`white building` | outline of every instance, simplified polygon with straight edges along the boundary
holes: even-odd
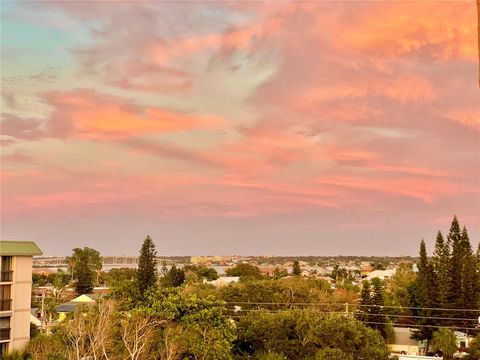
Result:
[[[375,270],[370,273],[365,279],[370,281],[371,280],[374,278],[378,278],[381,280],[389,279],[395,275],[396,271],[397,270],[393,269],[391,270]]]
[[[0,241],[0,348],[0,356],[9,351],[23,348],[29,342],[30,334],[31,298],[32,278],[32,256],[43,254],[34,242],[22,241]]]
[[[211,281],[205,281],[205,283],[210,284],[216,287],[222,287],[227,285],[231,283],[234,283],[239,282],[240,277],[236,276],[222,276],[224,277],[219,277],[218,279]]]

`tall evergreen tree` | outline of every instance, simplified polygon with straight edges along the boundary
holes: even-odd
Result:
[[[472,310],[477,309],[480,295],[479,293],[478,282],[477,260],[473,252],[466,227],[463,227],[461,237],[460,245],[462,250],[463,260],[462,275],[460,283],[460,291],[461,301],[457,302],[462,305],[462,308]],[[466,327],[472,327],[476,325],[477,321],[465,321],[463,325]],[[472,312],[466,310],[462,317],[466,318],[472,318]]]
[[[387,335],[386,326],[385,324],[387,319],[384,315],[384,298],[383,283],[379,278],[375,278],[370,281],[364,280],[362,284],[361,295],[361,303],[360,308],[361,311],[358,315],[358,319],[365,323],[365,325],[379,331],[382,336],[386,339]]]
[[[436,322],[431,318],[434,314],[431,309],[436,306],[435,276],[432,265],[428,258],[424,240],[422,239],[420,246],[418,269],[417,277],[415,282],[412,299],[413,315],[420,317],[414,318],[416,325],[422,325],[423,327],[417,329],[412,332],[412,338],[419,340],[426,340],[426,350],[428,350],[435,328]]]
[[[451,284],[450,269],[450,251],[448,243],[444,239],[442,233],[439,231],[436,239],[435,248],[432,259],[432,264],[434,268],[436,282],[437,296],[437,306],[440,308],[445,308],[449,306],[449,292]],[[435,315],[441,317],[445,317],[445,314],[440,312]]]
[[[368,323],[370,320],[370,315],[372,302],[371,289],[370,283],[368,280],[364,280],[362,284],[361,295],[361,312],[359,317],[361,321]]]
[[[139,264],[137,274],[138,285],[141,295],[144,295],[145,291],[149,288],[155,286],[157,282],[157,271],[156,252],[155,245],[153,241],[148,234],[143,243],[140,251]]]
[[[300,276],[301,274],[301,268],[298,260],[295,260],[293,264],[292,273],[295,276]]]
[[[449,269],[450,274],[449,295],[448,295],[450,307],[457,308],[462,308],[463,298],[458,296],[461,290],[461,284],[464,253],[463,249],[462,249],[460,225],[456,216],[454,216],[447,239],[447,243],[451,249],[451,253]]]
[[[94,272],[89,261],[89,257],[87,252],[80,252],[78,258],[76,265],[76,277],[77,279],[75,283],[75,289],[78,295],[87,294],[91,293],[94,287]]]
[[[370,327],[374,328],[380,332],[385,340],[387,336],[386,326],[385,324],[387,319],[384,315],[384,298],[383,283],[379,278],[375,278],[371,280],[372,289],[371,299],[372,305],[370,313],[370,320],[371,322]]]
[[[475,323],[471,320],[459,320],[459,318],[466,319],[476,317],[471,310],[479,309],[480,303],[480,245],[477,255],[474,254],[466,227],[461,228],[456,216],[454,216],[446,242],[440,232],[438,233],[432,259],[429,262],[423,239],[420,248],[420,257],[417,276],[412,292],[411,300],[412,306],[419,308],[414,311],[414,315],[421,315],[422,319],[415,320],[417,324],[433,326],[450,326],[458,328],[474,327]],[[414,335],[419,339],[430,339],[432,329],[417,330]],[[458,318],[449,320],[432,319],[431,317]],[[436,308],[435,310],[426,308]]]

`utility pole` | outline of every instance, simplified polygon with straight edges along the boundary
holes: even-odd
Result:
[[[41,308],[40,317],[41,323],[41,327],[42,333],[45,332],[45,313],[44,309],[45,301],[45,290],[47,289],[42,289],[42,293]]]

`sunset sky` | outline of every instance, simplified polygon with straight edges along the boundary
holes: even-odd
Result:
[[[1,2],[2,149],[1,238],[35,240],[47,255],[65,255],[74,247],[91,246],[106,254],[136,254],[146,233],[155,239],[159,255],[183,254],[384,255],[417,254],[420,238],[424,237],[431,250],[437,230],[447,231],[454,213],[467,227],[475,247],[480,237],[480,91],[478,85],[478,67],[476,6],[473,1],[409,1],[241,2],[126,2],[107,1]]]

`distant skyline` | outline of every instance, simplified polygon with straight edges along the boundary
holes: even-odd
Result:
[[[424,237],[431,252],[437,230],[447,232],[454,214],[467,226],[474,247],[480,239],[480,101],[478,67],[476,2],[472,1],[380,1],[254,2],[2,1],[1,24],[1,239],[34,240],[46,255],[67,255],[73,247],[91,246],[107,255],[135,255],[147,233],[155,240],[159,255],[417,255],[420,239]]]

